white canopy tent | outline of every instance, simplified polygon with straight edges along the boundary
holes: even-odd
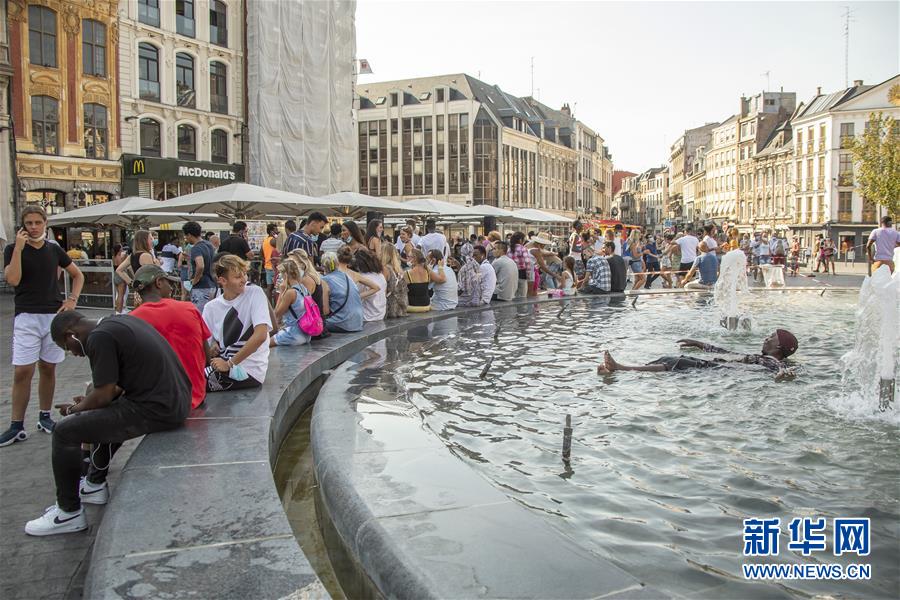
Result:
[[[526,222],[555,223],[571,223],[574,219],[536,209],[520,209],[512,213],[515,220]]]
[[[157,207],[161,203],[155,200],[134,196],[92,205],[85,207],[50,216],[48,220],[48,225],[55,227],[77,224],[90,225],[112,225],[133,228],[162,224],[189,218],[187,212],[146,212],[146,209]],[[193,217],[204,218],[215,218],[214,214],[200,214]]]
[[[483,217],[484,215],[473,209],[477,207],[469,207],[439,200],[426,198],[422,198],[401,203],[406,210],[406,214],[432,214],[438,217],[456,216],[475,217]],[[391,215],[399,213],[390,212]]]
[[[197,216],[198,212],[211,213],[230,221],[241,219],[250,220],[260,220],[270,218],[282,218],[286,215],[295,215],[303,212],[326,209],[335,206],[333,202],[304,195],[261,187],[245,183],[234,183],[219,187],[212,188],[160,202],[143,210],[153,212],[179,212]]]
[[[422,214],[421,210],[416,207],[409,207],[408,203],[404,203],[354,192],[345,191],[327,195],[322,198],[330,202],[334,205],[324,210],[325,212],[348,217],[358,216],[367,211],[375,211],[391,215]]]

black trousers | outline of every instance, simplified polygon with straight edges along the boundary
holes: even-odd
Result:
[[[57,503],[64,512],[75,512],[80,508],[79,481],[82,471],[82,456],[81,445],[87,443],[96,445],[88,478],[92,483],[101,483],[105,480],[109,461],[124,441],[150,433],[177,428],[180,424],[165,423],[148,419],[136,410],[135,406],[126,398],[120,397],[105,408],[76,413],[58,421],[53,431],[52,444],[52,465],[57,494]]]

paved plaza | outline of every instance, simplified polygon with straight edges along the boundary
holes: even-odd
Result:
[[[44,509],[56,501],[50,460],[51,436],[36,430],[38,405],[37,386],[38,379],[35,375],[25,424],[29,439],[0,449],[0,477],[4,483],[0,491],[0,563],[0,599],[80,599],[95,532],[102,518],[104,506],[85,505],[89,529],[80,533],[40,538],[28,536],[23,532],[25,523],[41,514]],[[10,397],[12,370],[10,366],[13,311],[13,294],[5,293],[0,295],[0,362],[2,366],[0,381],[0,423],[5,428],[9,421],[11,409]],[[83,393],[84,383],[90,380],[88,360],[69,356],[57,369],[57,383],[54,404],[61,403],[74,396]],[[113,488],[120,471],[139,440],[134,440],[124,445],[113,461],[110,479]],[[103,316],[104,311],[84,311],[92,317]],[[58,412],[54,409],[54,419],[58,418]]]

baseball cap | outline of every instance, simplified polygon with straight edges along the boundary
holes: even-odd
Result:
[[[179,279],[173,275],[166,273],[160,266],[151,264],[142,266],[136,271],[133,280],[133,288],[139,292],[144,289],[153,285],[155,281],[161,278],[166,278],[171,282],[178,283]]]

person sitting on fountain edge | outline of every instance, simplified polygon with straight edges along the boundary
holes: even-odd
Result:
[[[649,372],[678,371],[700,368],[718,367],[730,363],[752,364],[761,366],[776,373],[775,381],[793,378],[796,374],[796,368],[788,366],[784,361],[798,349],[798,341],[792,333],[784,329],[778,329],[763,341],[761,354],[747,354],[734,359],[718,358],[707,360],[685,356],[670,356],[662,357],[645,365],[633,366],[623,365],[616,362],[608,351],[604,351],[602,364],[597,367],[598,374],[608,374],[617,371],[645,371]],[[737,353],[705,343],[689,339],[683,339],[678,341],[682,349],[697,348],[705,352],[736,355]]]

